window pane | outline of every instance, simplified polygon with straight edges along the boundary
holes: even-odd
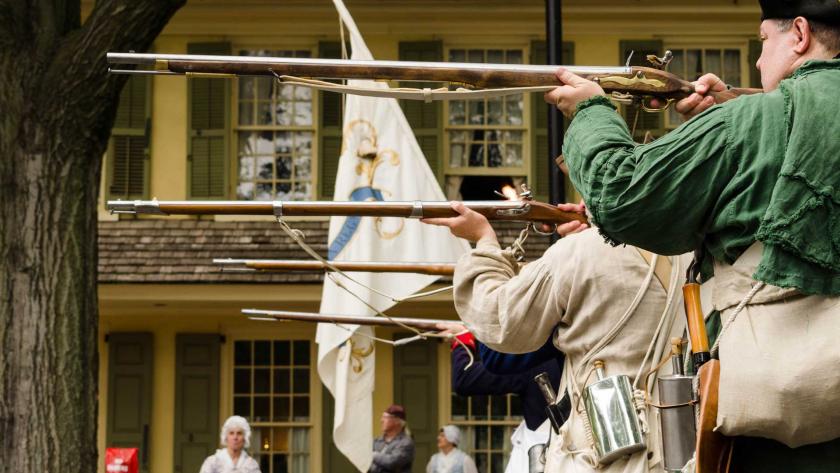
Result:
[[[505,427],[501,426],[491,426],[491,449],[496,450],[504,450],[505,431]]]
[[[479,450],[485,450],[489,448],[488,435],[487,428],[482,426],[480,427],[476,427],[475,433],[476,435],[475,448]]]
[[[280,368],[274,370],[274,387],[273,392],[277,394],[282,393],[291,393],[291,384],[290,375],[291,377],[290,369],[286,368]]]
[[[465,420],[467,417],[467,400],[468,398],[454,394],[453,393],[451,403],[451,418],[454,420]]]
[[[290,156],[278,156],[275,162],[276,170],[276,179],[290,179],[292,176],[292,160]]]
[[[234,393],[238,393],[247,394],[251,392],[251,371],[248,367],[243,369],[234,369]]]
[[[254,122],[254,107],[253,103],[247,102],[241,102],[239,105],[239,121],[240,125],[252,125]]]
[[[502,453],[491,453],[491,463],[492,473],[499,473],[504,472],[504,457]]]
[[[471,418],[474,420],[487,420],[488,414],[488,396],[471,396],[471,409],[472,407]]]
[[[234,405],[233,407],[235,415],[239,415],[247,418],[251,418],[250,400],[251,398],[247,396],[234,396]]]
[[[502,420],[506,417],[507,413],[507,395],[495,395],[491,397],[491,409],[490,418],[496,420]]]
[[[273,431],[273,439],[271,447],[272,451],[277,452],[289,452],[289,429],[285,428],[274,428]]]
[[[723,74],[721,56],[721,51],[718,49],[709,49],[705,51],[705,58],[706,62],[705,67],[706,72],[714,74],[722,78]]]
[[[449,104],[449,123],[455,125],[461,125],[466,124],[466,102],[462,100],[458,100],[456,101],[451,101]]]
[[[290,414],[291,410],[290,406],[291,398],[287,396],[278,396],[273,399],[273,421],[278,422],[286,422],[290,420]]]
[[[309,393],[309,368],[295,368],[293,375],[293,389],[294,393]]]
[[[297,422],[304,422],[309,420],[309,397],[306,396],[302,397],[299,396],[292,399],[293,403],[293,420]]]
[[[241,182],[237,187],[237,198],[243,200],[254,200],[255,187],[254,183],[248,182]]]
[[[273,454],[272,456],[273,472],[284,472],[288,471],[288,460],[286,454]]]
[[[290,350],[291,342],[287,341],[274,341],[274,365],[291,365],[291,359]]]
[[[254,372],[254,388],[253,386],[254,393],[270,393],[270,369],[255,369]]]
[[[255,396],[253,400],[253,414],[252,419],[256,422],[262,422],[269,421],[270,403],[270,398],[266,396]]]
[[[742,85],[740,59],[740,50],[726,49],[724,55],[724,79],[727,83],[736,87],[740,87]]]
[[[238,365],[249,365],[251,362],[251,341],[236,341],[234,345],[234,363]]]
[[[295,365],[301,366],[302,365],[310,365],[310,343],[307,341],[295,341],[293,347],[294,345],[294,359]]]
[[[270,358],[271,348],[271,342],[267,341],[255,341],[254,344],[254,365],[267,365],[271,364]]]
[[[254,158],[247,156],[249,157],[239,157],[239,177],[240,181],[252,181],[255,177],[255,163]]]

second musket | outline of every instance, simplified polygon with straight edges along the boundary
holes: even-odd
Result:
[[[107,201],[107,208],[110,212],[118,214],[191,215],[261,215],[274,216],[278,218],[296,216],[354,216],[416,218],[438,218],[455,217],[459,215],[448,201],[370,201],[362,202],[340,201],[172,201],[144,200],[124,201]],[[483,215],[490,220],[505,221],[517,221],[557,225],[574,221],[586,222],[586,218],[579,213],[563,211],[551,205],[531,200],[496,200],[494,201],[463,201],[465,206]]]

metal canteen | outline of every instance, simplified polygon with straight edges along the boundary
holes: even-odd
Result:
[[[599,360],[594,362],[598,380],[585,388],[583,395],[586,412],[592,432],[599,464],[606,465],[620,458],[647,449],[634,403],[629,376],[623,375],[604,377],[604,363]]]
[[[696,443],[696,427],[694,406],[690,403],[693,399],[693,377],[685,375],[683,369],[682,340],[677,338],[672,341],[672,368],[673,374],[659,377],[658,382],[661,427],[663,444],[663,457],[664,469],[669,472],[680,472],[694,454]]]

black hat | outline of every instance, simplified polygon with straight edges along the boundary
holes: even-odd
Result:
[[[762,11],[762,20],[771,19],[792,19],[799,16],[805,17],[806,19],[830,25],[840,25],[840,0],[759,0]]]

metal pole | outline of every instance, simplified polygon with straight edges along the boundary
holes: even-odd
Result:
[[[563,116],[557,108],[551,105],[547,105],[548,111],[547,132],[549,143],[549,156],[540,156],[539,159],[545,159],[549,174],[549,203],[555,204],[565,202],[564,176],[554,162],[554,158],[561,154],[563,139]],[[547,64],[554,65],[564,64],[562,54],[562,17],[561,8],[562,0],[546,0],[546,26]]]

